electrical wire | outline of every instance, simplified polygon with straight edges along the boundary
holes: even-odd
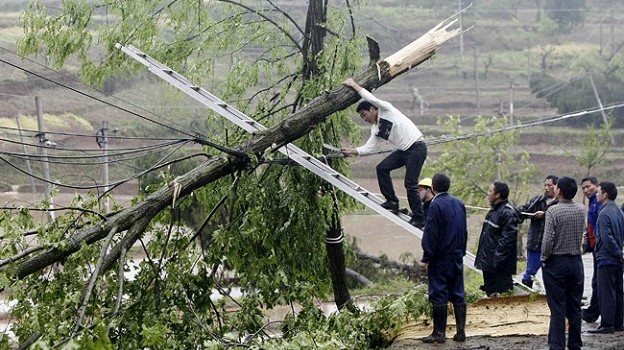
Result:
[[[70,185],[55,181],[50,181],[42,177],[26,171],[18,167],[7,160],[4,157],[0,156],[0,161],[4,162],[10,167],[18,171],[19,172],[43,182],[61,187],[86,190],[91,189],[96,189],[110,187],[109,192],[113,188],[118,186],[131,180],[137,178],[162,166],[161,163],[169,157],[185,144],[180,144],[173,150],[151,167],[125,179],[116,181],[108,184],[84,186]]]
[[[614,104],[601,108],[597,108],[589,110],[585,110],[572,113],[566,114],[535,120],[531,122],[503,127],[503,128],[476,133],[472,133],[448,138],[443,138],[424,141],[427,145],[431,145],[451,142],[489,135],[517,129],[528,128],[564,120],[583,116],[608,110],[624,107],[624,102],[616,104]]]
[[[120,110],[163,127],[191,137],[199,143],[212,147],[226,153],[240,157],[245,156],[240,153],[218,144],[197,133],[188,131],[180,127],[174,127],[147,117],[123,107],[94,96],[71,86],[47,77],[1,58],[0,61],[25,73],[30,74],[84,96],[109,106]],[[98,92],[139,109],[167,122],[175,125],[175,123],[160,116],[137,105],[106,93],[83,82],[81,83]],[[26,58],[22,58],[36,64],[61,76],[65,75],[48,67],[46,67],[35,61]],[[1,46],[0,48],[18,57],[16,53]]]

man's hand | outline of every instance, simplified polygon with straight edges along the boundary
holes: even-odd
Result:
[[[545,214],[545,212],[543,211],[536,211],[534,214],[534,218],[543,218]]]
[[[425,275],[427,274],[427,270],[428,264],[423,262],[419,262],[419,270],[421,275]]]
[[[355,82],[352,78],[347,78],[343,83],[344,85],[349,87],[359,93],[362,89],[362,87]]]
[[[341,152],[345,157],[349,157],[352,155],[357,155],[358,153],[357,149],[349,148],[341,148]]]

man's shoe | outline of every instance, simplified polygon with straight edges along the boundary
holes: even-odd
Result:
[[[606,327],[600,326],[596,328],[589,330],[588,333],[595,334],[607,334],[614,333],[614,328],[612,327]]]
[[[617,332],[624,332],[624,326],[620,326],[618,327],[614,327],[614,331]]]
[[[390,201],[385,201],[385,202],[381,204],[381,207],[385,209],[389,210],[395,213],[398,212],[399,208],[399,206],[398,202]]]
[[[588,323],[593,323],[597,321],[598,317],[599,316],[595,316],[589,315],[583,309],[582,316],[582,320]]]
[[[528,279],[522,279],[522,284],[531,289],[533,288],[533,281],[530,279],[526,280]]]
[[[423,221],[412,218],[411,220],[410,218],[409,224],[418,228],[422,230],[422,228],[423,230],[425,225]]]

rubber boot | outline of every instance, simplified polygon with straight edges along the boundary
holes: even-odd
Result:
[[[453,341],[464,342],[466,339],[465,329],[466,321],[466,304],[453,304],[456,324],[456,333],[453,337]]]
[[[443,305],[433,305],[433,319],[434,329],[431,335],[422,339],[423,343],[445,343],[446,339],[445,333],[447,321],[447,304]]]

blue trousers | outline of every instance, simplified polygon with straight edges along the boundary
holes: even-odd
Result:
[[[565,326],[567,317],[568,323],[568,340],[567,347],[571,350],[578,350],[582,348],[581,329],[581,302],[584,286],[584,273],[582,259],[580,255],[570,255],[560,256],[556,255],[551,257],[544,263],[542,268],[544,283],[548,305],[551,313],[548,335],[548,345],[551,350],[563,350],[566,346],[566,333]]]
[[[465,304],[464,276],[463,271],[463,256],[444,256],[444,257],[433,259],[429,264],[427,269],[428,275],[428,292],[430,302],[434,305],[446,305],[449,301],[455,304]]]
[[[398,150],[394,151],[377,165],[376,170],[380,191],[386,200],[390,201],[399,202],[398,198],[395,193],[390,174],[391,171],[406,166],[404,185],[406,189],[408,202],[414,218],[424,221],[424,215],[418,187],[419,178],[422,167],[427,156],[427,148],[424,142],[419,142],[414,143],[410,148],[404,151]]]
[[[624,320],[623,297],[624,299],[623,284],[623,269],[621,263],[619,266],[613,265],[599,266],[597,270],[598,296],[601,320],[601,326],[606,327],[611,327],[622,328]]]
[[[532,276],[535,276],[541,266],[541,250],[527,250],[527,267],[522,279],[524,281],[528,281],[532,280]]]

